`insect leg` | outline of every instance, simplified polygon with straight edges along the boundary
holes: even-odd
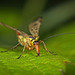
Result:
[[[11,48],[10,49],[10,50],[14,49],[19,46],[20,43],[18,43],[18,44],[14,46]]]
[[[13,27],[7,25],[1,22],[0,21],[0,25],[1,25],[8,28],[13,30],[21,34],[22,34],[24,33],[19,30]]]
[[[57,55],[55,54],[54,54],[48,50],[45,44],[45,42],[40,40],[39,42],[43,44],[45,50],[51,54],[53,55]]]
[[[17,59],[19,59],[22,55],[24,53],[25,47],[26,46],[25,44],[23,50],[21,54]]]
[[[10,50],[12,50],[19,46],[20,43],[18,43],[18,44],[14,46],[6,51],[0,51],[2,52],[6,52]]]

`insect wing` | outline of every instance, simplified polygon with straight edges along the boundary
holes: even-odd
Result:
[[[42,21],[42,18],[40,17],[38,18],[37,19],[37,20],[33,22],[29,25],[29,30],[32,35],[37,36],[38,36],[39,32],[40,25]]]

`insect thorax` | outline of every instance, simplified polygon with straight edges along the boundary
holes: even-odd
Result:
[[[39,37],[34,37],[30,36],[25,38],[24,36],[20,35],[18,35],[18,39],[19,43],[23,46],[25,45],[28,50],[34,49],[34,44],[33,43],[38,40]]]

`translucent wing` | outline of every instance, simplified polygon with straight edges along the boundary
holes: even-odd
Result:
[[[32,22],[29,26],[29,30],[32,35],[37,36],[38,36],[39,32],[40,25],[42,21],[42,17],[37,18],[34,22]]]

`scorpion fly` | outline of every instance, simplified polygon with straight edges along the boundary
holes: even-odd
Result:
[[[44,42],[45,41],[40,41],[42,40],[38,41],[39,37],[39,29],[42,22],[42,17],[40,17],[38,18],[29,25],[29,30],[31,34],[32,35],[29,35],[26,33],[17,29],[12,27],[0,22],[0,25],[4,26],[15,31],[16,31],[17,36],[18,40],[18,44],[17,45],[11,48],[12,49],[17,48],[15,47],[19,46],[20,43],[23,47],[24,47],[22,52],[18,58],[19,59],[22,55],[25,49],[30,50],[34,50],[32,49],[36,48],[37,54],[38,57],[40,53],[39,52],[39,44],[42,43],[46,51],[52,54],[50,51],[48,51]]]
[[[19,46],[20,44],[24,47],[22,52],[18,58],[19,59],[22,55],[23,54],[25,49],[30,50],[34,50],[32,49],[36,48],[37,54],[38,57],[40,55],[39,50],[39,44],[41,44],[42,43],[44,47],[45,50],[53,55],[57,55],[52,53],[53,52],[48,51],[48,50],[44,42],[44,40],[46,40],[53,37],[60,35],[69,34],[75,34],[75,32],[69,33],[63,33],[50,36],[45,39],[38,41],[39,37],[39,32],[40,26],[42,22],[42,17],[40,17],[38,18],[29,25],[29,30],[31,34],[32,35],[29,35],[26,33],[17,29],[7,25],[1,22],[0,21],[0,25],[4,26],[15,31],[16,31],[17,36],[18,40],[18,41],[17,45],[13,46],[10,50],[15,48]],[[9,50],[5,51],[1,51],[3,52],[7,52]]]

